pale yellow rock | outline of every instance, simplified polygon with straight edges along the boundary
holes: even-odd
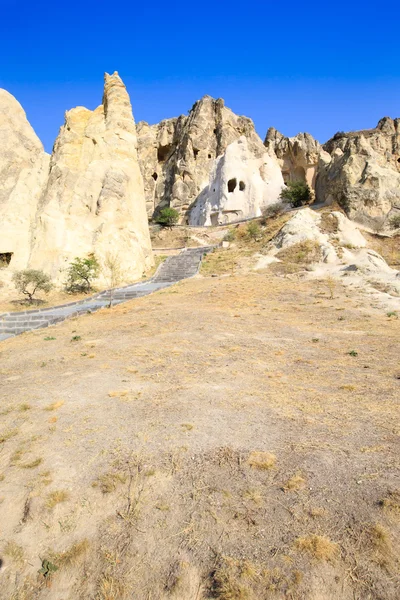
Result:
[[[118,255],[125,282],[139,278],[153,263],[145,204],[143,181],[138,162],[136,130],[129,97],[125,87],[118,74],[105,75],[103,103],[93,111],[79,106],[66,113],[65,122],[56,141],[50,163],[49,179],[37,213],[30,267],[43,269],[58,281],[63,281],[68,263],[76,257],[83,257],[93,252],[103,264],[107,255]]]
[[[39,199],[43,191],[48,173],[49,156],[44,152],[43,146],[27,120],[24,110],[15,98],[5,90],[0,89],[0,267],[5,264],[1,258],[11,254],[11,261],[7,270],[21,269],[27,266],[30,252],[31,232]],[[2,271],[2,279],[7,274]]]

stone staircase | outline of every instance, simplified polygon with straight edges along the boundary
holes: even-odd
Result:
[[[181,280],[192,277],[197,274],[203,257],[206,253],[212,250],[213,246],[203,247],[183,250],[179,255],[169,257],[158,269],[155,275],[147,281],[130,285],[112,290],[106,290],[96,295],[80,301],[49,308],[0,314],[0,341],[27,331],[48,327],[66,319],[93,312],[110,305],[110,301],[114,305],[136,298],[144,296],[171,285]]]

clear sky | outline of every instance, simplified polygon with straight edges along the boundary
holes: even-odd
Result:
[[[41,0],[0,0],[0,86],[12,93],[22,104],[32,125],[49,152],[63,120],[64,111],[78,105],[94,108],[101,102],[104,71],[118,71],[128,87],[136,120],[145,120],[152,123],[187,112],[196,100],[205,94],[224,98],[226,105],[236,112],[252,118],[262,139],[270,125],[288,135],[307,130],[323,143],[337,131],[373,127],[382,116],[400,117],[400,41],[399,36],[400,4],[393,1],[344,0],[270,1],[205,0],[196,2],[145,0],[76,0],[53,2]]]

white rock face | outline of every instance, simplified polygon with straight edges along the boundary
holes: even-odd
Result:
[[[136,132],[129,96],[118,74],[106,75],[103,102],[94,112],[80,106],[66,113],[65,124],[61,129],[51,157],[49,179],[39,205],[36,221],[30,267],[43,269],[60,282],[64,276],[63,271],[75,257],[81,257],[93,252],[102,262],[108,253],[118,255],[125,280],[132,280],[142,276],[144,270],[151,266],[153,261],[145,205],[143,181],[138,164]]]
[[[9,269],[21,269],[27,266],[30,252],[31,240],[31,229],[34,222],[38,201],[43,191],[48,174],[49,156],[45,153],[42,145],[26,118],[25,112],[15,98],[5,90],[0,89],[0,269],[11,258]]]
[[[337,202],[351,219],[372,227],[378,227],[393,216],[400,213],[400,119],[393,120],[386,117],[380,121],[375,129],[337,134],[323,146],[331,155],[331,161],[320,165],[316,185],[317,200],[328,203]]]
[[[281,172],[277,161],[265,152],[257,159],[249,148],[249,144],[245,136],[241,136],[238,140],[228,145],[224,154],[216,159],[210,175],[209,183],[200,194],[189,213],[189,224],[195,226],[208,226],[233,222],[242,219],[261,216],[263,208],[279,201],[279,195],[284,184]]]

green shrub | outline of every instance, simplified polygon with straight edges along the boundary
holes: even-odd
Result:
[[[87,293],[91,291],[92,282],[98,275],[100,269],[100,265],[97,259],[93,253],[90,253],[87,258],[75,258],[71,263],[67,271],[67,278],[66,289],[70,292],[76,292],[83,291]]]
[[[28,302],[33,304],[33,297],[37,292],[42,291],[47,294],[49,293],[53,286],[50,276],[40,270],[30,269],[26,269],[14,273],[13,278],[14,285],[18,291],[28,297]]]
[[[232,242],[234,241],[236,237],[236,233],[234,229],[229,229],[225,234],[223,238],[223,241]]]
[[[281,202],[277,202],[275,203],[265,207],[262,212],[264,220],[265,219],[267,219],[276,217],[280,215],[284,212],[284,208],[282,203]]]
[[[178,223],[179,217],[179,213],[177,210],[170,207],[164,207],[158,214],[155,218],[155,222],[165,227],[172,227]]]
[[[258,223],[256,222],[249,222],[246,228],[246,234],[248,238],[255,241],[256,240],[260,239],[261,235],[261,229]]]
[[[392,217],[389,222],[391,227],[394,229],[399,229],[400,227],[400,214],[399,214]]]
[[[286,187],[281,190],[280,199],[288,201],[293,208],[297,208],[309,203],[311,200],[311,190],[306,182],[298,181],[290,181],[286,183]]]

